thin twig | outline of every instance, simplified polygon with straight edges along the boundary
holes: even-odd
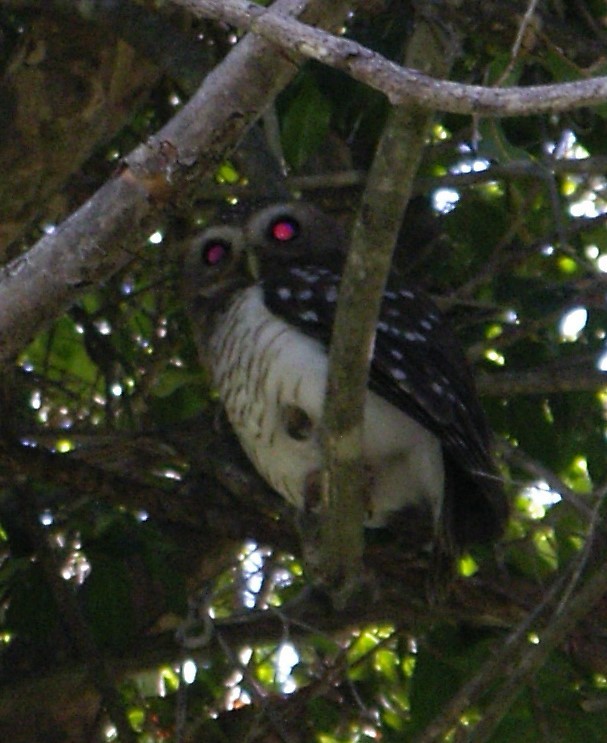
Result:
[[[510,75],[520,51],[520,49],[528,29],[533,19],[538,2],[538,0],[529,0],[528,6],[520,24],[515,40],[512,47],[509,62],[507,66],[500,76],[496,84],[501,85],[504,80]]]
[[[534,645],[530,645],[517,666],[512,671],[487,708],[482,719],[474,729],[471,739],[474,743],[484,743],[490,739],[507,711],[523,689],[525,684],[543,665],[552,651],[560,644],[582,618],[590,612],[603,598],[607,590],[607,560],[604,558],[592,575],[569,603],[565,611],[553,616],[545,630],[539,632],[539,641]]]
[[[580,159],[549,159],[538,163],[532,160],[516,160],[502,164],[494,164],[483,170],[449,173],[439,176],[423,176],[415,179],[413,190],[414,194],[425,194],[436,189],[449,187],[460,188],[486,184],[496,181],[513,181],[518,178],[537,179],[543,181],[552,173],[557,174],[604,175],[607,170],[607,157],[599,155]],[[366,175],[364,171],[351,169],[308,175],[298,175],[286,176],[285,183],[291,191],[309,191],[348,188],[358,188],[365,184]],[[221,185],[209,179],[196,189],[198,198],[208,201],[224,202],[226,196],[256,194],[255,187],[251,184],[242,184]],[[430,157],[432,157],[432,147],[430,147]]]
[[[593,493],[595,502],[590,521],[588,534],[587,534],[583,549],[579,555],[572,575],[554,612],[554,617],[563,613],[573,593],[580,582],[582,573],[586,570],[590,556],[595,548],[595,541],[599,532],[604,531],[599,527],[600,523],[601,512],[607,492],[607,487],[605,484]]]
[[[508,637],[501,651],[486,662],[480,671],[462,687],[432,723],[415,739],[415,743],[431,743],[442,738],[457,722],[467,708],[475,704],[500,677],[506,677],[506,681],[496,692],[482,719],[474,729],[471,740],[475,743],[485,743],[496,728],[505,712],[522,689],[522,683],[541,667],[548,655],[566,636],[580,619],[600,600],[607,589],[607,560],[602,563],[573,600],[571,595],[580,582],[581,576],[588,564],[590,554],[597,545],[596,534],[599,524],[599,510],[603,503],[607,489],[607,485],[603,485],[594,494],[597,502],[592,514],[591,524],[584,549],[568,567],[555,581],[542,600]],[[540,641],[537,645],[529,645],[528,636],[534,625],[550,607],[554,607],[543,631],[539,631]]]
[[[533,160],[514,160],[501,164],[493,164],[483,170],[477,170],[470,172],[447,173],[438,177],[424,177],[416,180],[415,188],[416,192],[424,193],[431,189],[451,186],[456,188],[489,183],[493,181],[504,180],[510,181],[519,178],[529,178],[545,180],[548,174],[559,174],[604,175],[607,170],[607,156],[599,155],[585,158],[566,158],[556,159],[552,158],[544,160],[539,163]]]
[[[568,502],[585,518],[589,521],[593,518],[593,509],[581,495],[569,487],[550,469],[528,455],[518,447],[513,446],[503,439],[497,443],[499,451],[510,463],[524,470],[536,479],[544,481],[553,492],[557,493]]]
[[[196,16],[221,20],[251,31],[265,39],[296,55],[302,55],[345,72],[352,77],[385,94],[393,105],[414,103],[434,110],[488,116],[501,116],[532,115],[570,110],[584,106],[601,105],[607,98],[607,77],[599,77],[573,82],[533,86],[493,88],[441,80],[413,69],[403,68],[361,45],[346,38],[336,37],[276,12],[243,0],[171,0],[174,4],[187,8]]]
[[[544,395],[578,391],[598,391],[607,387],[607,373],[596,368],[596,359],[592,357],[587,359],[587,366],[572,366],[567,359],[562,365],[554,364],[548,366],[509,371],[501,371],[491,374],[483,373],[477,376],[476,382],[479,393],[484,396],[495,397],[506,397],[510,398],[522,395]]]
[[[273,730],[279,736],[279,740],[283,743],[296,743],[296,738],[285,726],[284,720],[273,708],[268,702],[267,695],[260,684],[254,676],[248,666],[241,661],[228,643],[224,638],[220,630],[215,632],[216,636],[220,646],[226,656],[241,674],[244,682],[254,702],[258,704],[259,708],[264,711]]]
[[[528,642],[528,636],[534,624],[555,600],[569,576],[569,570],[556,579],[537,605],[506,638],[497,654],[487,660],[478,673],[463,685],[432,722],[414,739],[414,743],[434,743],[442,738],[457,722],[464,712],[478,700],[498,678],[502,676],[507,665],[512,663],[521,650]]]

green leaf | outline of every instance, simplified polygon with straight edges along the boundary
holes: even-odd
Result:
[[[329,100],[321,93],[314,80],[310,75],[304,75],[295,95],[282,117],[281,128],[282,143],[285,157],[293,168],[298,169],[316,152],[327,136],[332,109]]]
[[[54,324],[52,329],[41,334],[30,344],[25,354],[38,372],[47,368],[49,377],[56,380],[63,380],[66,374],[70,376],[72,382],[79,381],[84,384],[90,385],[99,377],[99,371],[97,367],[91,360],[84,346],[83,337],[77,330],[74,322],[68,317],[62,317]]]

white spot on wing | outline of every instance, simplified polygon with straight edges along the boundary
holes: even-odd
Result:
[[[325,291],[325,297],[326,301],[330,303],[334,303],[337,301],[338,293],[336,285],[330,285]]]
[[[314,284],[320,279],[321,271],[309,270],[305,268],[296,267],[292,267],[290,270],[291,274],[305,281],[310,284]]]

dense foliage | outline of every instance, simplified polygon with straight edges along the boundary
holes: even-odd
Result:
[[[428,601],[425,554],[404,555],[370,535],[367,560],[374,591],[340,612],[310,590],[293,513],[253,473],[226,427],[196,355],[181,295],[180,262],[184,240],[213,220],[236,219],[274,198],[309,199],[351,227],[390,106],[383,95],[331,67],[302,60],[295,77],[240,143],[226,141],[221,162],[199,182],[159,198],[145,226],[147,239],[133,244],[131,260],[105,280],[75,287],[70,310],[46,320],[3,372],[0,394],[0,739],[16,741],[357,741],[454,740],[603,741],[607,682],[606,602],[588,588],[605,561],[602,513],[607,480],[605,409],[607,249],[607,105],[510,119],[435,113],[394,258],[399,272],[422,285],[450,316],[468,353],[492,427],[514,515],[502,542],[465,554],[448,598]],[[179,111],[206,75],[239,44],[244,32],[221,22],[197,20],[172,3],[131,0],[114,3],[0,1],[0,116],[6,135],[0,145],[0,244],[7,271],[43,236],[52,238],[65,218],[124,168],[123,158]],[[375,2],[360,5],[345,21],[344,35],[395,61],[422,21],[448,36],[452,80],[486,86],[525,86],[585,79],[603,73],[607,58],[607,4],[602,0],[562,2]]]

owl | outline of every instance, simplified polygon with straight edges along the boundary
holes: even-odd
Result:
[[[317,508],[323,457],[320,431],[327,380],[328,352],[342,271],[347,254],[347,237],[338,223],[313,206],[300,203],[271,205],[250,216],[242,226],[221,225],[209,228],[192,241],[185,259],[185,295],[199,356],[210,377],[243,450],[265,481],[296,508],[305,511]],[[492,452],[492,437],[476,393],[473,377],[452,327],[433,302],[420,289],[391,277],[384,294],[375,336],[364,410],[363,441],[364,472],[368,473],[365,497],[366,527],[385,528],[411,510],[427,514],[435,531],[445,534],[456,550],[500,536],[509,510]]]

